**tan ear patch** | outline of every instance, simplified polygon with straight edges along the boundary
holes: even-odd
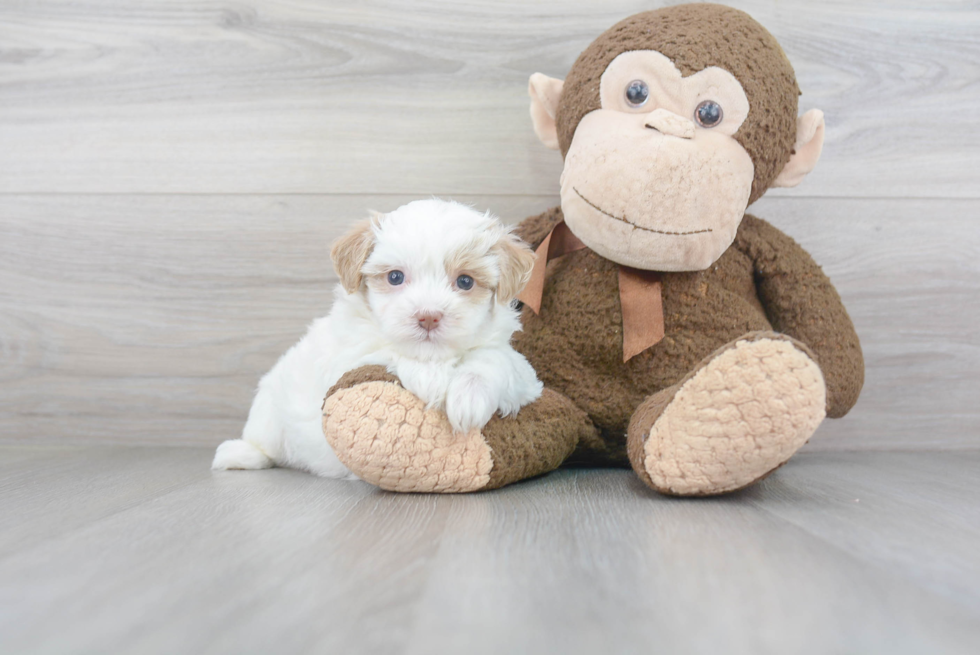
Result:
[[[359,291],[363,278],[361,270],[375,245],[375,238],[373,230],[374,214],[371,218],[358,223],[347,233],[335,242],[331,249],[331,257],[336,271],[345,290],[350,294]]]
[[[499,259],[500,271],[500,276],[497,289],[497,299],[499,303],[506,304],[515,298],[529,282],[536,256],[529,246],[512,234],[506,233],[497,243],[494,248]]]
[[[472,277],[478,286],[488,289],[493,289],[493,276],[492,261],[476,247],[477,242],[475,241],[455,250],[447,259],[445,265],[446,274],[452,281],[459,275],[466,274]]]

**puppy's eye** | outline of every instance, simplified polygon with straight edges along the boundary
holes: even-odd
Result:
[[[723,112],[722,107],[716,102],[711,100],[707,100],[700,103],[695,110],[695,119],[697,123],[703,127],[710,128],[719,124],[723,118]]]
[[[465,290],[469,290],[473,288],[474,284],[474,280],[471,276],[463,274],[457,277],[456,281],[456,285],[458,289]]]
[[[649,89],[647,84],[641,80],[634,80],[628,84],[625,90],[625,97],[627,102],[630,106],[635,108],[645,105],[649,97]]]
[[[393,286],[401,285],[404,281],[405,276],[403,272],[399,270],[391,270],[387,275],[387,281]]]

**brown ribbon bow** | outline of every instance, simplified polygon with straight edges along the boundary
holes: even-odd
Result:
[[[623,358],[624,362],[657,343],[665,336],[660,273],[632,268],[620,265],[618,277],[623,323]],[[563,255],[588,247],[572,233],[562,220],[550,232],[536,250],[537,258],[533,267],[530,280],[518,299],[533,310],[536,314],[540,313],[544,287],[547,262]]]

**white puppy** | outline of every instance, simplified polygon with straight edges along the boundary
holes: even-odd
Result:
[[[521,326],[512,302],[528,280],[535,255],[497,219],[456,203],[433,199],[412,202],[388,214],[375,214],[335,243],[330,254],[340,278],[333,307],[328,315],[313,322],[305,336],[280,358],[260,382],[241,438],[222,443],[215,454],[212,469],[261,469],[276,465],[301,469],[326,477],[355,477],[334,455],[321,430],[321,407],[326,393],[344,373],[366,364],[382,364],[431,408],[444,409],[454,430],[463,432],[484,426],[496,411],[509,416],[539,397],[543,389],[528,361],[509,346],[510,337]]]

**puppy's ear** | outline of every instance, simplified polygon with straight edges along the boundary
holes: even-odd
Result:
[[[494,247],[499,261],[500,275],[497,291],[497,301],[502,304],[508,304],[521,292],[530,279],[536,256],[529,246],[515,235],[507,232],[501,238]]]
[[[331,249],[331,257],[336,271],[345,290],[351,294],[357,292],[360,288],[363,277],[361,271],[375,244],[375,238],[373,227],[380,215],[372,212],[372,217],[358,223],[347,233],[335,242]]]

